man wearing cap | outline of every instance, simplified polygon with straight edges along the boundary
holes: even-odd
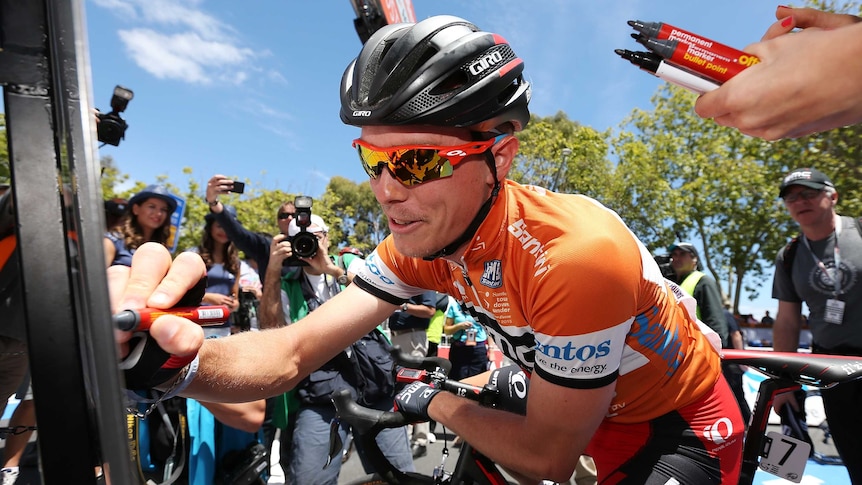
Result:
[[[813,337],[812,351],[820,353],[862,356],[862,257],[862,236],[855,220],[850,217],[839,216],[835,210],[838,194],[833,183],[824,173],[812,168],[799,168],[787,174],[782,181],[779,194],[792,219],[799,225],[801,234],[777,254],[772,296],[778,300],[778,309],[773,327],[774,350],[778,351],[797,352],[802,324],[802,302],[809,307],[809,324]],[[857,409],[862,401],[862,382],[857,381],[821,391],[828,423],[838,451],[854,484],[862,483],[862,422]],[[790,392],[776,397],[774,407],[778,410],[788,402],[794,409],[798,407]]]
[[[375,329],[358,342],[339,354],[300,382],[295,389],[277,397],[272,424],[282,429],[280,455],[280,462],[289,483],[336,484],[342,461],[338,458],[327,464],[329,450],[331,425],[335,418],[335,410],[328,395],[337,390],[348,388],[358,398],[364,394],[361,383],[375,377],[363,374],[366,370],[358,363],[362,352],[380,351],[374,358],[387,364],[390,374],[394,363],[388,351],[389,343],[379,329]],[[262,329],[279,327],[299,321],[342,290],[349,283],[347,272],[336,264],[335,260],[329,253],[328,227],[320,216],[312,214],[306,230],[317,238],[318,250],[311,258],[297,258],[305,264],[300,271],[294,271],[282,276],[281,269],[285,260],[293,256],[291,241],[301,232],[295,218],[290,221],[287,236],[280,234],[273,237],[258,321]],[[381,431],[377,438],[381,449],[393,465],[403,471],[413,471],[413,461],[405,427]],[[382,396],[370,397],[363,404],[385,410],[392,409],[394,389]],[[340,431],[343,443],[347,443],[347,426],[342,424]],[[376,470],[366,469],[367,474]]]
[[[697,317],[716,332],[720,337],[724,348],[728,348],[728,332],[727,323],[723,311],[722,299],[720,291],[715,280],[701,271],[702,267],[697,250],[690,242],[680,242],[672,245],[668,248],[671,258],[671,265],[676,276],[676,281],[682,289],[694,297],[697,303]]]

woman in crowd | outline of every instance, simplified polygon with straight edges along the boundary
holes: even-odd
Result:
[[[240,260],[236,246],[231,242],[223,229],[215,219],[215,215],[210,212],[205,217],[206,222],[200,245],[191,250],[199,254],[207,266],[207,289],[202,301],[202,305],[227,305],[233,314],[239,309]],[[228,336],[231,332],[232,319],[222,325],[204,328],[207,337],[214,336]],[[225,207],[230,212],[235,214],[235,210],[231,207]]]
[[[106,233],[104,240],[104,249],[106,260],[106,266],[119,265],[130,266],[132,255],[139,246],[150,241],[166,245],[171,235],[170,219],[177,206],[177,201],[162,185],[150,185],[129,199],[127,212],[116,227]]]

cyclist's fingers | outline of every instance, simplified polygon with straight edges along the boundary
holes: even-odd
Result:
[[[198,254],[190,252],[182,252],[171,264],[168,256],[168,267],[162,279],[158,281],[156,286],[147,299],[147,305],[156,308],[168,308],[174,306],[191,289],[200,283],[202,279],[206,277],[206,265]]]
[[[165,276],[171,265],[171,255],[163,245],[156,243],[145,243],[136,250],[132,258],[132,263],[126,283],[119,301],[118,310],[143,308],[147,306],[147,302],[156,288]],[[168,308],[170,305],[160,307]]]

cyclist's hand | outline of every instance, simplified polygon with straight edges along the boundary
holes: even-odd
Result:
[[[509,365],[492,371],[489,380],[489,384],[496,387],[498,391],[498,400],[496,408],[526,416],[527,394],[529,387],[529,380],[524,371],[518,365]]]
[[[131,267],[115,266],[108,268],[108,279],[113,312],[148,307],[165,309],[180,305],[197,305],[203,296],[206,284],[202,279],[206,274],[206,268],[200,256],[191,252],[181,253],[173,262],[167,249],[159,243],[144,243],[134,254]],[[126,374],[127,386],[132,389],[145,389],[169,380],[193,360],[203,342],[203,331],[198,325],[184,318],[168,315],[155,320],[147,332],[116,332],[117,341],[120,345],[120,356],[125,360],[120,364]]]
[[[441,390],[433,388],[427,384],[419,381],[415,381],[402,389],[395,397],[395,409],[414,421],[429,421],[428,408],[432,399]]]

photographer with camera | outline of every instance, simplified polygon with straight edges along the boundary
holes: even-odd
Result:
[[[282,430],[280,441],[280,461],[287,483],[337,484],[342,460],[336,459],[327,465],[330,428],[335,418],[335,409],[329,398],[332,391],[348,388],[362,404],[384,410],[392,410],[394,391],[394,362],[388,351],[390,344],[379,326],[327,362],[292,390],[278,397],[272,422]],[[341,291],[348,283],[346,271],[338,266],[334,257],[329,255],[328,227],[320,216],[311,214],[311,198],[298,196],[295,201],[296,217],[291,223],[287,234],[276,235],[273,239],[267,277],[264,284],[259,320],[262,329],[279,327],[297,322]],[[402,471],[414,471],[406,428],[384,430],[377,438],[381,448],[392,463]],[[290,265],[304,264],[300,270],[281,277],[280,270],[285,261]],[[365,459],[363,450],[356,448],[367,473],[373,473]],[[348,428],[343,423],[339,429],[343,443],[347,443]]]

